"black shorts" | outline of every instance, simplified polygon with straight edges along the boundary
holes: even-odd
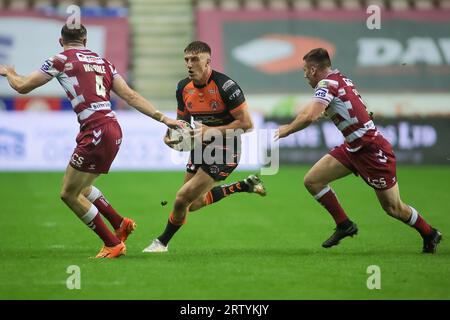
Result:
[[[210,145],[202,145],[201,154],[197,154],[199,150],[192,150],[191,153],[190,158],[186,166],[186,171],[190,173],[196,173],[200,167],[204,171],[216,181],[225,180],[234,170],[238,165],[240,158],[240,139],[231,145],[217,146],[213,147]]]

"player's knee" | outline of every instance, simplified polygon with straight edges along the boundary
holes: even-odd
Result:
[[[383,210],[389,215],[396,218],[400,216],[400,208],[396,205],[393,203],[383,203],[382,206]]]
[[[303,182],[305,187],[309,192],[313,193],[317,193],[318,186],[318,182],[314,179],[314,177],[310,175],[306,175]]]
[[[60,192],[60,198],[63,202],[67,204],[72,202],[74,198],[72,194],[65,189]]]
[[[189,204],[189,199],[187,195],[183,193],[177,193],[174,204],[174,208],[176,211],[181,210],[183,210],[187,208]]]

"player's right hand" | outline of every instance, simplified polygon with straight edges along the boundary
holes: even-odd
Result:
[[[286,137],[290,135],[290,128],[288,124],[287,124],[279,127],[276,131],[274,137],[274,141],[277,141],[282,138]]]
[[[169,136],[169,130],[167,130],[166,135],[165,135],[163,140],[165,144],[169,146],[169,147],[176,144],[180,142],[180,140],[176,139],[175,140],[171,140]]]

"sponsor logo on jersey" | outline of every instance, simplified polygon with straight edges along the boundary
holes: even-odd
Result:
[[[65,63],[64,70],[64,71],[68,71],[73,70],[73,64],[71,63],[67,63],[66,65]]]
[[[115,75],[118,73],[116,69],[116,68],[111,65],[109,65],[109,67],[111,71],[112,74]]]
[[[46,72],[47,72],[51,69],[53,65],[53,61],[49,59],[47,59],[41,67],[41,71],[42,70]]]
[[[229,96],[229,100],[233,100],[238,97],[241,93],[241,91],[242,90],[238,89]]]
[[[329,85],[327,85],[327,81],[326,80],[323,80],[319,81],[319,82],[316,87],[319,88],[325,88]]]
[[[215,101],[211,101],[210,105],[213,111],[216,111],[218,107],[218,103]]]
[[[93,130],[93,133],[94,137],[92,141],[92,143],[96,146],[100,143],[102,139],[101,135],[102,133],[101,129],[97,131],[95,130]]]
[[[346,78],[342,78],[347,85],[350,86],[354,86],[354,85],[351,79]]]
[[[319,88],[317,89],[316,90],[314,96],[315,97],[321,98],[325,98],[328,93],[328,89],[323,88]]]
[[[220,171],[219,167],[215,165],[211,165],[210,168],[210,173],[215,174],[219,173]]]
[[[208,92],[212,95],[214,95],[216,93],[215,89],[209,89]]]
[[[90,105],[90,109],[93,110],[97,111],[100,110],[109,110],[111,109],[111,105],[110,101],[106,101],[102,102],[98,102],[92,103]]]
[[[234,84],[235,86],[235,82],[234,81],[230,79],[231,80],[227,80],[223,85],[222,88],[225,92],[230,89]]]
[[[195,94],[195,90],[194,89],[191,89],[187,90],[187,91],[189,95],[194,95]]]
[[[102,58],[100,57],[89,55],[85,55],[81,53],[77,52],[76,55],[79,61],[90,63],[104,64],[104,62]]]
[[[71,164],[77,167],[81,167],[82,166],[84,161],[84,157],[79,156],[77,153],[74,153],[72,156],[71,160]]]

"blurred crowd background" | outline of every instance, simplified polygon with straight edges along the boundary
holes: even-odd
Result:
[[[450,155],[447,139],[449,135],[450,95],[450,0],[181,0],[90,0],[76,1],[52,0],[0,0],[0,63],[13,64],[19,73],[26,74],[39,68],[45,59],[61,50],[57,42],[61,26],[67,17],[67,7],[74,4],[80,7],[82,23],[88,27],[88,47],[104,55],[113,62],[132,87],[156,104],[160,109],[176,111],[175,91],[177,82],[186,76],[183,58],[183,48],[194,39],[208,42],[212,48],[213,68],[226,74],[238,82],[243,89],[260,128],[272,128],[292,117],[309,101],[312,91],[303,78],[302,56],[313,47],[325,47],[330,52],[334,67],[339,69],[355,82],[370,111],[374,112],[378,126],[397,149],[400,162],[421,164],[426,163],[449,164]],[[9,160],[17,163],[17,136],[12,134],[13,129],[4,127],[13,120],[6,119],[8,114],[18,121],[25,116],[23,111],[69,111],[71,107],[57,81],[24,96],[15,94],[7,85],[5,79],[0,79],[0,118],[5,119],[0,124],[0,169],[8,167]],[[340,137],[326,124],[318,124],[281,143],[281,162],[293,163],[314,161],[328,148],[339,142]],[[113,96],[113,108],[120,111],[131,108]]]

